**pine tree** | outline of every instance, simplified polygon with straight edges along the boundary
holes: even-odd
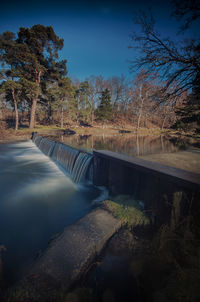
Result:
[[[97,113],[97,118],[102,121],[102,125],[104,128],[104,123],[112,118],[112,112],[111,97],[110,92],[107,88],[103,91],[102,91],[100,99],[100,104],[97,110],[96,115]]]
[[[45,93],[46,89],[48,83],[53,83],[67,74],[66,65],[66,60],[58,60],[58,51],[62,49],[64,44],[64,40],[58,37],[51,26],[45,26],[38,24],[28,28],[21,27],[17,35],[17,39],[15,39],[15,35],[10,32],[5,32],[0,35],[0,64],[6,68],[0,73],[0,77],[10,76],[12,81],[14,77],[22,83],[26,83],[24,87],[26,92],[28,101],[30,101],[31,112],[30,113],[30,121],[29,128],[34,128],[37,103],[40,96]]]

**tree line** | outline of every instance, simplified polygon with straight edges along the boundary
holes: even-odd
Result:
[[[46,26],[38,24],[28,28],[21,27],[16,35],[10,31],[3,32],[0,36],[0,119],[5,118],[6,112],[15,111],[15,129],[18,129],[20,120],[24,117],[29,118],[29,128],[34,129],[36,118],[38,123],[47,124],[58,124],[62,128],[71,123],[86,125],[92,125],[96,122],[101,122],[103,126],[108,121],[124,125],[128,123],[136,128],[157,126],[161,128],[175,126],[185,128],[193,122],[197,128],[200,123],[199,97],[200,87],[200,42],[199,37],[182,41],[175,43],[170,38],[163,38],[155,29],[155,24],[151,13],[147,14],[140,12],[135,20],[141,30],[132,36],[132,48],[138,48],[141,54],[129,63],[132,70],[139,70],[133,80],[115,76],[106,79],[101,76],[91,76],[83,81],[69,79],[67,75],[67,60],[59,60],[59,53],[64,45],[64,40],[58,37],[51,26]],[[181,33],[184,34],[200,16],[200,7],[196,0],[186,1],[176,0],[173,15],[180,20],[184,21],[180,28]]]

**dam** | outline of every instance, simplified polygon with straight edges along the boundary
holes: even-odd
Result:
[[[51,158],[60,164],[70,175],[74,182],[81,182],[81,178],[97,187],[103,187],[107,188],[109,195],[114,196],[122,194],[126,194],[133,195],[136,200],[140,200],[144,206],[144,209],[148,214],[153,224],[158,227],[163,223],[168,223],[170,219],[174,201],[180,203],[180,215],[184,216],[188,209],[188,200],[197,200],[199,195],[200,185],[200,174],[153,162],[143,159],[120,154],[106,150],[94,150],[90,153],[72,148],[59,142],[54,142],[46,138],[43,138],[34,133],[33,140],[40,149]]]
[[[181,217],[187,212],[189,205],[188,200],[193,199],[196,208],[198,200],[200,183],[199,174],[191,173],[178,169],[151,163],[147,161],[118,154],[110,151],[95,150],[91,152],[76,149],[58,142],[53,141],[34,133],[31,141],[11,144],[2,146],[0,154],[1,162],[0,181],[2,185],[2,195],[1,208],[2,218],[0,222],[0,237],[7,250],[3,259],[7,276],[11,283],[21,279],[17,286],[18,289],[25,288],[32,292],[36,290],[38,294],[42,290],[36,281],[36,275],[49,292],[52,281],[55,286],[68,288],[81,277],[84,271],[101,251],[110,237],[121,227],[120,222],[102,209],[95,202],[101,193],[102,187],[109,191],[110,195],[128,194],[133,195],[143,206],[144,210],[148,215],[152,224],[158,227],[163,223],[169,223],[173,217],[176,224],[177,214]],[[30,266],[35,256],[36,261]],[[48,244],[50,237],[52,241]]]

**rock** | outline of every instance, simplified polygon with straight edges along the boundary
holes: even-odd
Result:
[[[131,131],[127,130],[119,130],[119,133],[131,133]]]
[[[64,135],[72,135],[76,134],[76,132],[70,129],[65,129],[64,131]]]

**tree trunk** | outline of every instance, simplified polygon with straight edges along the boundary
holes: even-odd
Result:
[[[94,117],[94,110],[92,108],[91,119],[91,124],[93,127]]]
[[[41,75],[41,71],[39,71],[35,70],[35,79],[37,86],[36,95],[34,99],[33,100],[31,110],[30,118],[29,129],[33,129],[35,125],[35,115],[36,111],[37,103],[39,92],[40,79]]]
[[[47,120],[50,125],[52,122],[52,109],[51,104],[52,103],[48,102],[48,115]]]
[[[137,123],[137,132],[139,130],[140,126],[140,122],[142,114],[143,106],[144,98],[142,96],[142,87],[140,87],[140,97],[139,95],[141,102],[140,110]]]
[[[138,131],[140,127],[140,123],[142,112],[141,110],[138,117],[137,126],[137,131]]]
[[[4,118],[3,117],[2,109],[0,106],[0,120]],[[1,103],[0,105],[1,106]]]
[[[62,105],[61,108],[61,128],[65,127],[64,126],[64,122],[63,124],[64,120],[64,109]]]
[[[30,119],[29,128],[32,129],[34,128],[35,124],[35,117],[37,102],[37,98],[36,98],[34,99],[33,100],[31,110]]]
[[[92,96],[92,100],[91,105],[92,108],[91,113],[91,124],[93,127],[94,119],[94,96]]]
[[[19,120],[19,116],[18,112],[17,103],[15,96],[14,87],[12,90],[12,95],[14,103],[15,115],[15,130],[18,130]]]
[[[165,120],[166,120],[166,116],[165,115],[162,125],[161,130],[165,129],[164,128]]]

